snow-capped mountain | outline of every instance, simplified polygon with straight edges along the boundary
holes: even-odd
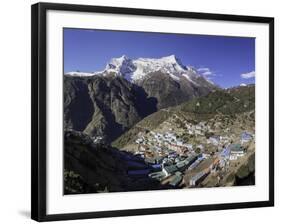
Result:
[[[167,57],[157,58],[139,58],[133,60],[125,56],[111,59],[103,71],[89,73],[79,72],[73,72],[67,73],[64,77],[64,125],[66,129],[72,129],[85,132],[91,136],[101,136],[108,141],[112,141],[149,114],[153,113],[160,109],[179,105],[196,97],[205,95],[217,89],[217,86],[207,80],[194,69],[192,67],[184,66],[176,56],[172,55]]]
[[[200,75],[194,68],[183,65],[180,60],[174,55],[172,55],[160,58],[139,58],[134,60],[127,57],[124,55],[118,58],[112,58],[103,71],[95,72],[91,73],[77,72],[70,72],[65,75],[74,76],[85,77],[97,75],[101,75],[105,76],[108,74],[113,74],[121,76],[131,82],[136,82],[143,79],[146,76],[154,72],[161,72],[170,76],[173,80],[179,81],[183,77],[191,82],[195,85],[199,85],[196,81]]]

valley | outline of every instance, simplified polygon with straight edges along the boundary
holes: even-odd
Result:
[[[254,172],[255,138],[254,99],[247,97],[254,90],[254,86],[233,88],[226,96],[224,90],[219,94],[222,95],[217,101],[222,100],[221,106],[216,105],[214,110],[213,106],[210,106],[208,115],[199,111],[205,111],[204,104],[205,98],[210,98],[210,95],[217,97],[218,93],[211,93],[207,96],[186,103],[177,107],[164,109],[157,112],[147,117],[137,124],[130,130],[114,142],[113,145],[125,151],[131,152],[138,156],[144,158],[147,163],[152,164],[156,171],[149,174],[149,175],[164,184],[169,184],[176,187],[201,187],[230,186],[235,185],[236,178],[244,178]],[[196,114],[190,106],[194,104],[199,106],[199,101],[203,107],[202,110],[198,108]],[[243,109],[234,104],[238,101],[243,107]],[[206,102],[210,103],[212,100],[208,99]]]
[[[114,58],[107,64],[105,70],[91,73],[71,72],[64,75],[64,119],[65,141],[65,194],[127,191],[228,186],[235,186],[251,176],[249,185],[254,184],[255,160],[255,84],[243,85],[225,89],[219,87],[201,75],[192,67],[184,66],[176,56],[173,55],[157,59],[142,58],[133,60],[126,57]]]

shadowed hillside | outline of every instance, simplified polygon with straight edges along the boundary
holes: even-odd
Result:
[[[148,178],[147,172],[150,172],[151,167],[145,163],[142,158],[135,156],[128,152],[122,152],[112,147],[94,143],[90,137],[80,132],[70,132],[65,132],[64,161],[64,193],[68,194],[87,193],[104,192],[136,191],[147,190],[166,189],[171,187],[164,186],[152,179]]]

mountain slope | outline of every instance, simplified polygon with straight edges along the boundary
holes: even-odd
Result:
[[[178,81],[171,77],[169,73],[164,73],[160,71],[156,71],[147,75],[142,79],[136,81],[136,84],[142,87],[148,95],[150,97],[155,97],[157,100],[157,108],[160,109],[172,106],[178,105],[193,98],[198,96],[202,96],[207,94],[215,89],[214,85],[211,84],[201,77],[194,78],[196,81],[190,81],[183,76],[178,77]]]
[[[244,86],[232,88],[225,90],[221,90],[215,91],[211,93],[204,97],[194,99],[188,103],[179,106],[182,111],[190,112],[200,114],[214,114],[218,113],[225,114],[235,114],[247,111],[254,110],[255,104],[255,85],[250,85],[248,86]]]
[[[120,77],[101,77],[97,76],[84,78],[78,77],[66,77],[64,79],[65,86],[64,91],[64,125],[65,129],[71,129],[84,132],[92,136],[99,136],[110,142],[117,137],[134,124],[146,116],[156,111],[155,100],[152,98],[148,98],[145,92],[140,88],[130,83],[126,80]]]
[[[249,116],[249,119],[254,120],[255,100],[255,85],[250,85],[245,87],[240,87],[224,90],[219,90],[212,92],[205,96],[195,98],[187,102],[177,106],[159,110],[143,119],[126,132],[112,143],[115,147],[122,148],[131,143],[136,139],[139,132],[150,131],[156,129],[170,119],[174,121],[174,117],[194,123],[198,123],[201,121],[209,120],[213,118],[226,120],[230,119],[230,120],[240,114],[246,113],[245,116]]]

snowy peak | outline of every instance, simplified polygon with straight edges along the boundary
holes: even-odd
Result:
[[[109,72],[117,73],[115,74],[118,75],[125,77],[127,79],[129,79],[132,74],[136,69],[131,59],[124,55],[120,56],[122,57],[116,58],[112,58],[108,64],[107,64],[105,69],[104,71],[108,73]]]
[[[169,74],[173,79],[178,80],[180,79],[180,75],[186,71],[186,70],[185,66],[183,66],[179,59],[174,55],[164,57],[160,58],[140,58],[133,61],[134,66],[135,65],[136,69],[131,79],[135,81],[143,78],[148,74],[153,72],[160,71],[164,73]]]
[[[178,72],[183,70],[186,69],[175,55],[172,55],[160,58],[141,58],[133,60],[129,58],[125,55],[120,56],[122,57],[116,58],[112,58],[108,64],[106,66],[105,70],[115,70],[118,74],[120,73],[124,75],[125,74],[130,72],[134,72],[139,69],[146,73],[154,72],[163,69],[167,72]]]
[[[87,76],[100,75],[105,76],[109,74],[114,74],[117,76],[121,76],[131,82],[136,82],[143,79],[143,78],[152,73],[159,71],[170,76],[170,77],[176,81],[180,81],[181,78],[187,79],[190,82],[195,85],[197,85],[198,78],[201,75],[193,68],[188,66],[184,66],[179,58],[172,54],[172,55],[167,56],[159,58],[145,58],[131,59],[125,55],[116,58],[112,58],[106,66],[104,70],[102,71],[91,73],[73,72],[67,73],[67,75],[76,76]]]
[[[107,64],[105,69],[107,70],[108,69],[117,69],[128,64],[131,60],[132,59],[130,59],[125,55],[120,56],[122,57],[116,58],[112,58],[108,64]]]
[[[160,58],[141,58],[134,60],[135,64],[140,64],[140,63],[144,64],[147,63],[147,67],[148,66],[153,70],[158,70],[164,68],[168,69],[175,71],[177,70],[178,72],[187,69],[175,55],[169,55],[171,56],[167,56]]]
[[[172,64],[180,66],[180,67],[185,68],[185,65],[184,67],[180,59],[174,55],[169,55],[171,56],[161,57],[163,58],[159,59],[167,63],[168,64]]]
[[[177,62],[177,57],[173,54],[168,56],[162,57],[162,60],[164,60],[172,62],[172,63]]]

